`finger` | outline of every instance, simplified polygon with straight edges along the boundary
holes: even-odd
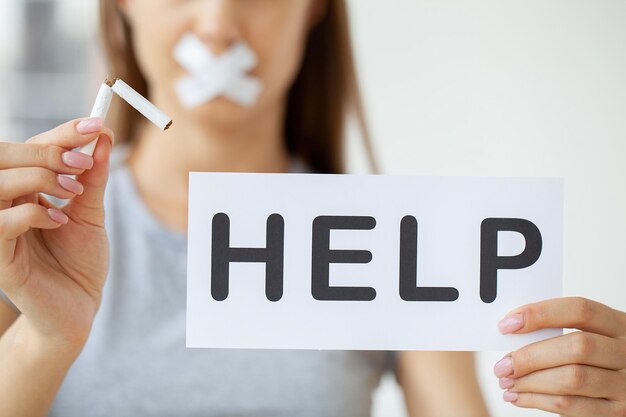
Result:
[[[517,378],[538,370],[551,368],[569,364],[580,364],[615,370],[626,369],[626,341],[586,332],[574,332],[568,334],[527,345],[511,353],[496,365],[496,370],[499,374],[498,377],[510,376]]]
[[[541,370],[519,378],[506,378],[500,379],[500,387],[518,392],[529,392],[556,395],[570,395],[619,400],[625,399],[626,374],[616,371],[584,365],[567,365],[554,368]]]
[[[48,168],[56,171],[67,170],[68,167],[88,170],[91,166],[84,166],[92,160],[87,154],[79,161],[80,155],[72,154],[73,158],[63,158],[62,156],[69,150],[80,147],[94,140],[102,132],[104,121],[100,118],[85,118],[71,121],[63,124],[47,132],[42,133],[27,140],[25,144],[3,143],[0,154],[0,169],[27,166],[39,166]],[[78,174],[74,168],[69,174]]]
[[[23,204],[11,208],[0,211],[0,267],[6,267],[13,261],[16,241],[15,239],[32,228],[49,229],[54,229],[68,222],[68,217],[59,210],[51,210],[37,204]]]
[[[66,207],[65,211],[70,218],[76,222],[80,222],[99,225],[103,225],[104,221],[104,196],[109,173],[109,161],[113,140],[113,132],[109,129],[105,129],[100,136],[93,154],[94,162],[93,168],[76,177],[78,181],[83,184],[84,190],[82,194],[74,198]]]
[[[529,408],[538,409],[568,417],[588,417],[590,416],[619,417],[625,416],[624,411],[625,407],[621,404],[604,399],[599,399],[583,397],[540,394],[534,393],[518,393],[506,391],[503,396],[505,400],[521,408]]]
[[[579,297],[569,297],[553,299],[526,305],[512,311],[499,323],[500,331],[504,333],[526,333],[546,328],[574,328],[611,337],[626,337],[626,313],[618,311],[600,303]]]
[[[39,167],[46,168],[59,173],[70,174],[74,175],[82,173],[85,169],[90,168],[93,163],[90,156],[86,155],[75,157],[76,152],[71,152],[59,146],[51,145],[28,143],[20,144],[16,143],[0,142],[0,170],[6,169],[26,167]]]
[[[26,143],[53,145],[59,146],[68,150],[76,148],[87,144],[97,138],[104,128],[104,120],[101,118],[83,118],[70,121],[58,126],[53,129],[35,136],[28,140]]]
[[[31,203],[33,204],[37,204],[38,200],[38,194],[36,193],[32,194],[21,196],[14,200],[12,206],[16,206],[18,205]]]
[[[35,167],[36,168],[19,168],[4,170],[0,171],[0,199],[5,200],[12,200],[21,196],[41,192],[63,199],[69,199],[83,192],[83,186],[78,182],[73,179],[66,176],[60,175],[48,169]]]
[[[36,204],[29,203],[10,208],[0,212],[0,243],[15,239],[27,231],[32,228],[47,229],[53,229],[68,222],[68,218],[61,210],[49,209]]]

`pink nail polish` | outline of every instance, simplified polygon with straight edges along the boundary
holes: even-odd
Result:
[[[499,331],[504,334],[512,333],[519,330],[524,327],[524,317],[522,313],[517,313],[506,317],[498,323]]]
[[[505,377],[499,379],[499,385],[501,389],[509,389],[513,387],[514,383],[514,379]]]
[[[87,118],[82,120],[76,125],[76,129],[78,133],[83,134],[88,134],[98,132],[102,130],[104,126],[104,120],[101,118],[95,117],[97,118]]]
[[[517,400],[518,398],[518,393],[511,391],[506,391],[503,393],[503,397],[504,401],[509,402],[513,402]]]
[[[58,223],[65,224],[67,224],[69,220],[68,216],[59,210],[55,209],[48,209],[48,214],[50,218],[54,221]]]
[[[89,169],[93,167],[93,158],[90,156],[79,152],[72,151],[66,152],[62,154],[62,158],[65,164],[70,167],[82,169]]]
[[[83,193],[84,189],[83,185],[79,182],[73,179],[63,175],[58,175],[58,181],[61,186],[65,189],[75,194],[79,195]]]
[[[513,366],[512,361],[510,356],[506,356],[494,365],[494,372],[497,377],[501,378],[510,376],[513,372]]]

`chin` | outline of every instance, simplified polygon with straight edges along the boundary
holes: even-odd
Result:
[[[250,120],[255,112],[255,107],[245,107],[224,98],[219,97],[199,106],[189,110],[194,116],[200,119],[205,123],[210,123],[213,125],[226,128],[235,128],[243,123]]]

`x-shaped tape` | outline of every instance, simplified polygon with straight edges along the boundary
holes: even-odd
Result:
[[[189,108],[196,107],[221,95],[244,106],[253,106],[262,90],[262,82],[257,78],[246,74],[257,65],[257,57],[244,41],[235,42],[228,50],[218,56],[214,55],[208,47],[197,37],[191,33],[184,35],[174,49],[174,59],[190,74],[177,81],[175,87],[182,104]]]

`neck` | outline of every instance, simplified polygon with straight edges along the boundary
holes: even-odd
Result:
[[[165,100],[160,100],[155,96],[154,103],[175,119],[172,128],[166,133],[161,132],[151,124],[145,123],[138,132],[128,163],[142,197],[148,206],[158,206],[166,202],[179,218],[186,217],[188,192],[188,173],[192,171],[209,172],[287,172],[289,164],[289,157],[286,149],[283,131],[283,109],[271,109],[255,119],[240,123],[235,126],[213,126],[204,124],[184,110],[174,108]],[[183,225],[161,218],[165,222],[176,228]]]

